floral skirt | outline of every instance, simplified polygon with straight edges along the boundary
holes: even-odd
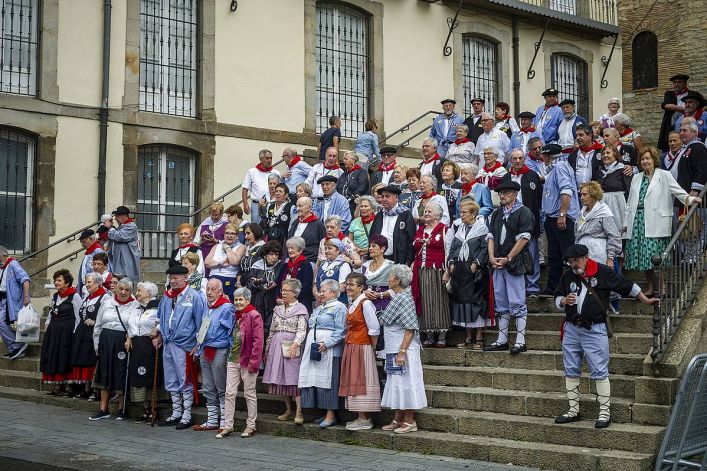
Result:
[[[662,254],[669,244],[670,238],[649,238],[645,237],[645,218],[644,209],[641,208],[636,211],[633,227],[632,236],[626,243],[624,269],[639,270],[652,270],[654,267],[651,260],[653,256]]]

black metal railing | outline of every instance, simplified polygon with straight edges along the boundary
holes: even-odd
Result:
[[[707,187],[700,192],[703,203],[691,206],[683,218],[665,250],[659,255],[654,256],[652,262],[655,267],[655,273],[658,284],[657,288],[662,298],[659,307],[654,308],[653,323],[653,344],[651,354],[654,374],[658,377],[660,363],[682,321],[687,310],[692,306],[707,268],[706,261],[707,233],[704,228],[707,215],[705,200]]]
[[[426,111],[412,120],[403,125],[394,131],[379,142],[379,145],[387,144],[390,139],[394,136],[404,133],[410,130],[412,126],[430,115],[434,115],[435,116],[442,111]],[[428,124],[413,135],[407,137],[407,139],[398,144],[388,144],[400,148],[406,146],[415,138],[431,128],[431,119]]]
[[[587,75],[587,63],[583,60],[573,56],[565,54],[553,54],[551,57],[551,81],[553,88],[559,90],[561,95],[558,99],[573,99],[576,103],[576,111],[579,116],[588,116],[589,108],[589,95]]]
[[[498,79],[497,44],[481,37],[470,35],[463,35],[463,44],[462,78],[464,95],[464,101],[461,107],[467,115],[472,115],[471,100],[475,98],[481,98],[485,100],[485,109],[493,111],[498,100]]]
[[[59,245],[63,243],[70,243],[76,240],[81,233],[85,230],[90,229],[97,227],[100,223],[100,221],[96,221],[77,230],[69,234],[58,239],[54,242],[48,245],[18,259],[19,262],[32,258],[34,258],[50,249]],[[53,266],[51,264],[47,266]]]

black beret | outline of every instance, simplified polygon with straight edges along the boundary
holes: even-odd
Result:
[[[519,184],[518,183],[511,180],[508,180],[503,182],[496,187],[495,191],[499,193],[503,191],[514,191],[518,192],[521,188]]]
[[[94,235],[95,233],[95,231],[91,229],[87,229],[82,232],[79,237],[79,240],[82,240]]]
[[[336,177],[332,175],[325,175],[320,178],[317,181],[318,184],[321,184],[325,182],[330,182],[335,183],[338,181],[337,177]]]
[[[485,104],[485,100],[482,98],[476,97],[472,99],[471,99],[470,103],[478,102],[482,102],[480,103]]]
[[[129,215],[130,213],[130,211],[128,207],[124,206],[120,205],[122,206],[118,206],[112,213],[114,215]]]
[[[393,185],[389,185],[378,189],[377,192],[379,194],[386,192],[394,194],[399,195],[402,193],[401,189],[397,186]]]
[[[547,144],[542,147],[540,152],[543,154],[548,154],[555,155],[561,153],[563,149],[559,144]]]
[[[688,81],[689,80],[689,76],[684,74],[676,74],[669,79],[669,81],[682,80]]]
[[[188,274],[188,269],[185,267],[181,265],[175,265],[173,266],[168,268],[165,273],[168,275],[184,275]]]
[[[566,249],[563,256],[563,259],[566,260],[569,258],[576,258],[588,255],[588,249],[585,245],[581,244],[573,244]]]
[[[456,104],[456,101],[454,99],[448,98],[443,100],[439,103],[443,104],[448,103]]]
[[[554,95],[555,96],[559,95],[559,91],[553,88],[547,88],[542,94],[543,97],[548,96]]]
[[[559,106],[564,106],[562,105],[569,104],[574,105],[576,104],[574,100],[570,99],[565,99],[559,103]]]
[[[529,111],[523,111],[525,112],[521,112],[518,116],[518,118],[527,118],[531,119],[535,118],[536,115],[533,113]]]
[[[704,96],[700,93],[696,91],[692,90],[691,90],[682,98],[683,102],[684,102],[689,99],[693,99],[701,103],[697,106],[704,106],[705,104],[705,100]]]
[[[380,149],[380,151],[381,154],[389,153],[396,154],[397,152],[397,148],[392,146],[387,146]]]

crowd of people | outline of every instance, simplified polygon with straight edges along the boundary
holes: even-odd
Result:
[[[599,429],[611,424],[606,314],[619,311],[619,297],[628,295],[650,304],[658,303],[663,289],[653,276],[651,258],[664,252],[678,219],[699,199],[707,178],[703,95],[685,89],[684,76],[675,76],[677,103],[663,105],[666,112],[673,113],[663,152],[645,142],[615,98],[608,101],[608,112],[591,122],[578,114],[571,98],[558,102],[559,90],[546,89],[537,112],[524,111],[514,120],[507,103],[498,103],[492,116],[481,98],[472,99],[473,114],[464,119],[455,112],[456,101],[447,98],[421,147],[423,160],[414,168],[397,162],[397,147],[379,147],[373,119],[340,164],[340,118],[333,116],[319,148],[320,161],[311,167],[292,147],[283,148],[284,173],[273,168],[271,150],[260,150],[258,164],[247,172],[243,185],[243,205],[212,204],[209,216],[197,228],[186,222],[175,229],[179,245],[169,257],[165,295],[159,298],[156,284],[139,281],[138,228],[127,207],[121,206],[94,231],[89,229],[79,236],[86,250],[74,289],[72,273],[62,269],[53,274],[55,288],[41,353],[42,381],[54,387],[49,394],[73,395],[101,402],[92,420],[107,419],[109,401],[119,401],[118,419],[124,419],[125,393],[146,407],[140,421],[150,420],[154,402],[164,386],[172,403],[172,412],[160,425],[216,431],[219,439],[232,433],[236,393],[242,381],[247,408],[247,425],[241,437],[256,433],[257,405],[256,381],[260,373],[269,393],[283,397],[282,421],[304,422],[303,408],[322,410],[318,423],[322,429],[337,424],[339,409],[355,412],[358,417],[345,425],[350,431],[373,428],[371,415],[386,407],[396,411],[394,420],[382,428],[399,434],[417,431],[414,412],[427,406],[420,352],[423,347],[448,348],[448,331],[457,328],[467,333],[457,348],[515,354],[526,352],[527,299],[548,294],[565,314],[563,348],[569,411],[555,419],[558,424],[580,420],[578,390],[582,355],[587,357],[600,400]],[[27,274],[0,249],[4,277],[0,289],[8,321],[29,298]],[[199,383],[206,401],[207,421],[193,425],[190,409],[200,400]],[[647,283],[643,288],[621,276],[621,269],[645,270]],[[20,358],[24,349],[2,329],[9,358]],[[484,343],[483,332],[496,325],[499,333],[494,342]],[[540,287],[540,270],[547,257],[547,285]],[[383,360],[384,388],[375,363]],[[513,342],[508,334],[512,319],[516,333]]]

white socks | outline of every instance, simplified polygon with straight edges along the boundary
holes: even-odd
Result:
[[[170,394],[172,402],[173,411],[168,420],[173,420],[182,418],[182,405],[181,394],[178,392],[171,392]]]
[[[184,409],[181,422],[186,423],[191,421],[191,410],[193,402],[193,393],[191,390],[188,392],[182,392],[183,403]]]
[[[517,334],[516,339],[515,346],[521,346],[525,345],[525,335],[527,319],[527,315],[523,315],[525,316],[515,318]]]
[[[566,390],[569,403],[569,408],[568,412],[563,415],[569,417],[576,417],[579,413],[580,409],[579,400],[580,394],[579,390],[580,382],[580,378],[575,378],[565,377],[566,386]]]
[[[508,341],[508,330],[510,322],[510,313],[505,313],[503,314],[497,314],[498,324],[498,337],[495,343],[498,344],[506,344]]]
[[[611,394],[609,378],[602,380],[598,380],[594,383],[596,383],[597,396],[597,401],[599,405],[599,420],[603,420],[607,421],[610,420],[610,405],[611,401],[610,398]]]

